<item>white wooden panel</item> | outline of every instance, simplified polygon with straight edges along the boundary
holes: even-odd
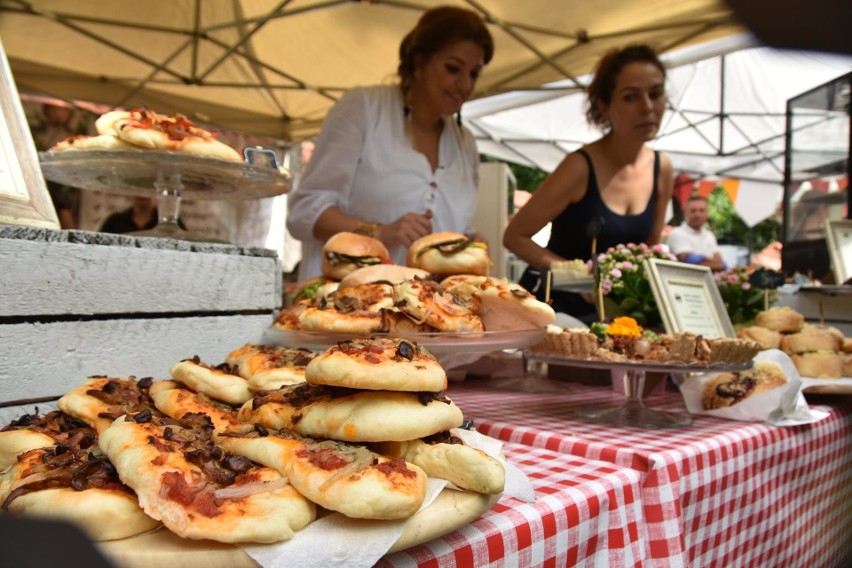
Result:
[[[198,355],[207,363],[220,364],[228,352],[248,342],[259,342],[274,319],[270,316],[230,316],[147,319],[123,319],[89,322],[32,323],[0,325],[0,401],[20,400],[62,394],[91,375],[102,374],[117,376],[135,375],[140,377],[168,378],[170,366],[180,360]]]
[[[198,312],[216,312],[275,309],[281,304],[281,272],[277,257],[252,256],[98,245],[63,242],[47,242],[0,238],[0,316]]]
[[[482,162],[480,166],[480,177],[478,191],[477,207],[473,220],[474,228],[485,235],[488,241],[489,252],[493,265],[490,272],[491,276],[503,278],[508,275],[507,264],[507,250],[502,246],[503,233],[508,222],[508,204],[509,188],[511,181],[511,173],[507,164],[500,162]]]

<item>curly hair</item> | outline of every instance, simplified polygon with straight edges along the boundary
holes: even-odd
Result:
[[[427,11],[422,15],[417,24],[402,40],[399,50],[399,64],[397,72],[400,79],[400,86],[405,96],[409,91],[413,80],[418,58],[427,59],[448,44],[466,40],[472,41],[484,50],[484,63],[488,63],[493,56],[494,50],[493,39],[482,18],[473,11],[452,6],[440,6]]]
[[[587,88],[586,116],[589,123],[608,130],[611,124],[599,109],[599,104],[610,105],[615,88],[616,78],[620,72],[627,64],[635,62],[646,62],[655,65],[662,73],[665,80],[666,70],[652,47],[642,44],[635,44],[620,49],[615,48],[607,52],[599,61],[596,66],[593,80]]]

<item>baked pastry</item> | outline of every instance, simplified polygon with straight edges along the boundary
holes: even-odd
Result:
[[[780,366],[771,362],[760,362],[755,365],[753,369],[737,373],[721,373],[708,381],[705,385],[702,399],[703,407],[708,410],[730,407],[750,397],[778,388],[786,383],[786,378]]]
[[[757,342],[763,350],[774,349],[779,349],[781,345],[781,341],[782,337],[780,332],[763,327],[757,326],[751,326],[741,329],[737,334],[739,338]]]
[[[597,336],[585,330],[566,330],[554,325],[549,325],[545,336],[542,341],[530,348],[537,353],[579,358],[586,358],[595,356],[599,348],[599,340]]]
[[[591,277],[587,262],[581,259],[572,259],[574,260],[558,261],[550,263],[550,269],[554,279],[558,279],[559,281],[578,280]]]
[[[751,361],[760,350],[760,345],[756,342],[748,340],[729,338],[716,338],[718,339],[707,340],[710,348],[709,361],[711,364],[716,363],[744,363]]]
[[[852,353],[852,338],[844,338],[843,343],[841,349],[844,353]]]
[[[781,341],[781,349],[786,353],[791,355],[819,351],[826,351],[835,352],[841,349],[842,343],[842,339],[836,335],[826,331],[810,333],[803,332],[784,336]]]
[[[755,320],[757,325],[766,328],[784,333],[800,332],[804,324],[804,317],[793,309],[788,307],[776,307],[757,313]]]
[[[800,375],[804,377],[817,378],[839,378],[843,376],[843,358],[839,354],[832,352],[808,352],[810,353],[796,354],[792,355],[791,357]]]

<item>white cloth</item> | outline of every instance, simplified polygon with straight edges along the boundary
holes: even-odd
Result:
[[[345,213],[364,220],[385,223],[393,222],[407,212],[424,213],[431,209],[433,231],[472,232],[471,220],[475,212],[479,170],[476,143],[471,132],[459,128],[451,117],[447,117],[440,141],[438,168],[433,172],[427,158],[412,147],[404,132],[403,102],[400,89],[391,85],[359,88],[348,91],[328,113],[309,164],[295,191],[290,194],[287,227],[291,234],[304,243],[299,279],[320,275],[322,242],[313,237],[313,228],[317,219],[328,207],[335,206]],[[405,247],[395,247],[389,252],[396,263],[405,264]]]
[[[708,229],[704,227],[697,231],[685,223],[673,229],[669,235],[667,240],[667,244],[672,254],[677,255],[685,253],[692,253],[702,255],[709,259],[719,252],[719,249],[715,235]]]

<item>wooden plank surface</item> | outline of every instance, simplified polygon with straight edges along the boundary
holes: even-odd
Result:
[[[68,242],[44,242],[0,238],[0,317],[90,314],[226,312],[275,309],[281,306],[281,269],[277,257],[250,256],[84,244]]]
[[[168,378],[170,365],[198,354],[206,363],[221,364],[228,352],[248,342],[262,342],[264,332],[272,323],[272,315],[230,316],[142,319],[119,319],[106,321],[0,324],[0,402],[56,395],[60,395],[90,375],[105,374],[118,377],[130,375],[140,377]]]

